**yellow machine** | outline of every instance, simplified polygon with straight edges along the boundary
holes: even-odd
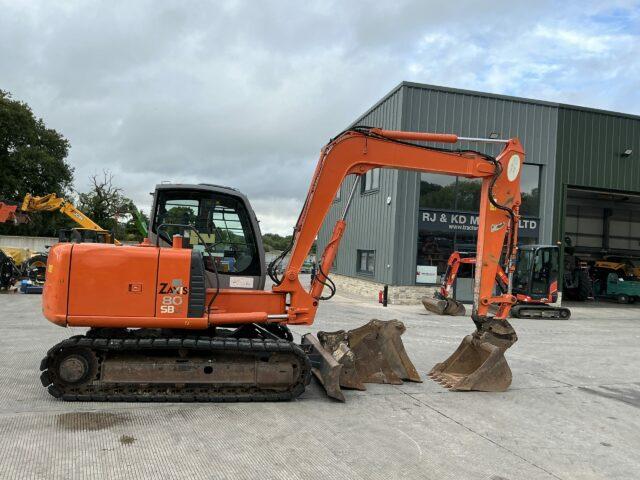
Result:
[[[30,194],[26,194],[22,202],[0,201],[0,223],[11,222],[15,224],[23,224],[29,221],[28,213],[39,212],[54,212],[58,211],[66,215],[81,227],[71,230],[68,240],[73,241],[85,241],[88,233],[94,235],[93,241],[100,243],[112,243],[120,245],[110,232],[104,229],[65,199],[59,197],[54,193],[43,196],[34,196]],[[44,284],[48,254],[44,252],[33,253],[25,249],[3,247],[0,251],[0,289],[9,289],[20,278],[26,277],[32,280],[34,284],[39,285]],[[63,232],[61,232],[61,240],[63,237]]]
[[[640,278],[640,262],[633,260],[620,257],[614,257],[608,256],[601,260],[597,260],[594,266],[596,269],[612,271],[624,277],[633,277]]]
[[[105,230],[87,216],[66,199],[58,197],[55,193],[53,193],[40,197],[29,194],[25,196],[19,211],[26,213],[46,211],[52,212],[58,211],[66,215],[78,224],[83,229],[97,232],[105,236],[105,243],[113,243],[120,245],[119,241],[111,238],[111,233]]]

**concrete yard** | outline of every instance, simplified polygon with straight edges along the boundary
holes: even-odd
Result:
[[[372,318],[402,320],[408,328],[403,341],[425,383],[399,386],[371,385],[366,392],[348,391],[345,405],[328,399],[314,381],[299,400],[287,403],[241,404],[137,404],[65,403],[54,399],[40,386],[38,364],[49,346],[75,333],[46,322],[40,314],[40,296],[0,295],[0,479],[132,478],[265,479],[353,478],[368,479],[412,478],[507,479],[639,479],[640,473],[640,306],[575,305],[571,321],[512,320],[520,339],[507,355],[515,380],[507,393],[451,393],[425,376],[432,365],[448,356],[473,326],[468,318],[433,317],[417,306],[393,306],[385,308],[358,298],[338,296],[322,305],[314,330],[352,328]]]

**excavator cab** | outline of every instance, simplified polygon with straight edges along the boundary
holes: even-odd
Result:
[[[160,184],[156,186],[148,234],[151,243],[166,247],[172,245],[174,235],[181,235],[185,240],[185,245],[192,249],[201,253],[204,261],[205,281],[207,288],[215,288],[217,284],[221,288],[264,289],[266,272],[262,239],[257,218],[246,196],[233,188],[209,184]]]
[[[557,289],[559,262],[559,248],[555,246],[528,245],[519,247],[517,259],[517,267],[514,273],[513,286],[513,293],[516,295],[521,295],[537,301],[544,300],[552,303],[557,300]]]

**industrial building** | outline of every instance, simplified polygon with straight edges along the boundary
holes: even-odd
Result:
[[[581,257],[592,260],[608,257],[632,260],[640,257],[640,117],[631,115],[556,103],[406,82],[402,82],[352,124],[408,131],[453,133],[466,137],[502,138],[518,137],[524,145],[526,156],[522,179],[520,242],[530,244],[561,244],[567,236]],[[339,287],[373,297],[385,285],[389,286],[390,302],[410,303],[429,293],[440,281],[451,251],[470,249],[475,242],[479,188],[479,181],[440,175],[378,168],[367,173],[353,201],[347,220],[348,226],[333,268],[332,278]],[[343,208],[354,178],[347,177],[318,236],[319,252],[324,247]],[[462,142],[455,148],[470,148],[494,155],[500,153],[500,145]],[[459,278],[457,288],[457,298],[464,300],[471,296],[472,278]],[[441,148],[452,148],[445,144],[433,144]]]

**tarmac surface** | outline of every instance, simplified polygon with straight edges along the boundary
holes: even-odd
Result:
[[[470,318],[433,316],[419,306],[392,306],[385,308],[365,299],[338,296],[322,305],[313,328],[295,328],[296,337],[307,331],[347,329],[361,325],[372,318],[402,320],[408,328],[403,338],[407,351],[425,382],[400,385],[369,385],[367,391],[346,391],[347,403],[332,402],[314,381],[298,400],[286,403],[188,404],[141,404],[67,403],[53,399],[39,383],[39,360],[54,343],[81,331],[62,329],[43,319],[38,295],[0,294],[0,479],[134,478],[281,479],[347,478],[351,479],[440,478],[489,479],[640,479],[640,305],[574,305],[572,320],[512,320],[520,340],[506,353],[515,379],[506,393],[449,392],[425,375],[435,363],[447,357],[473,328]]]

